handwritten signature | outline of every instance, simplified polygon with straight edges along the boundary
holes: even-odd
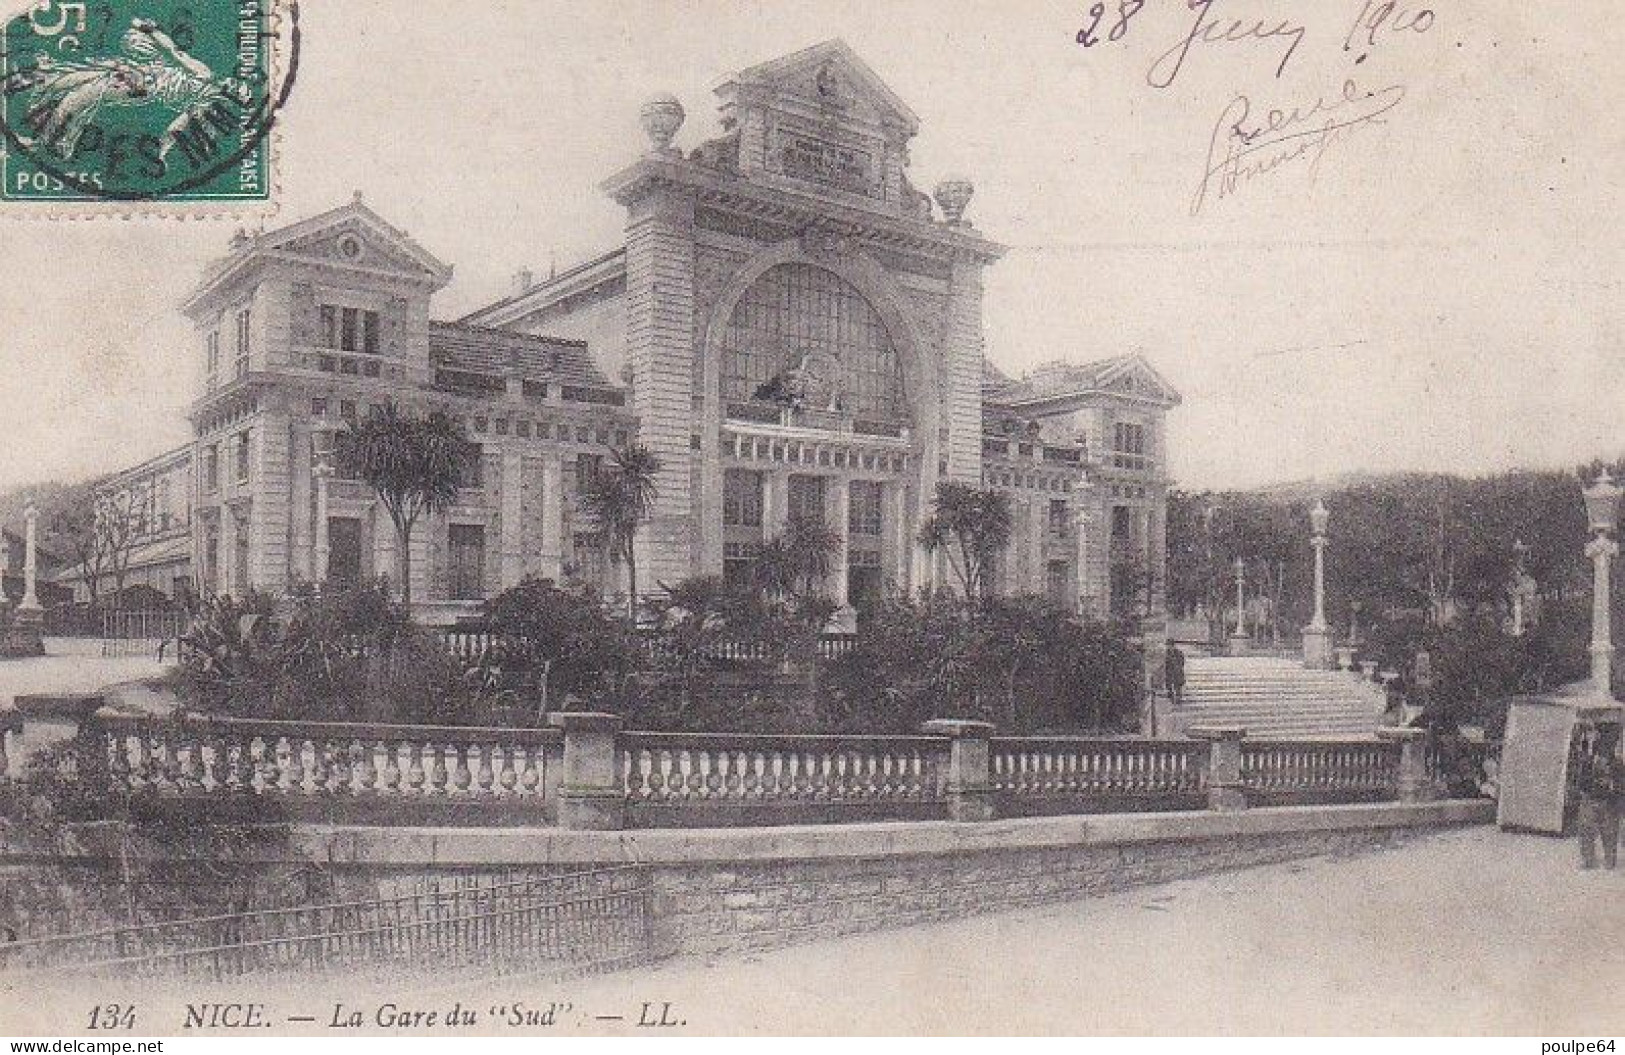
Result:
[[[1374,91],[1363,90],[1351,78],[1344,81],[1339,95],[1317,98],[1312,104],[1284,109],[1275,108],[1254,116],[1251,98],[1238,94],[1223,109],[1212,131],[1204,174],[1191,202],[1191,216],[1198,215],[1210,199],[1222,199],[1236,193],[1242,184],[1307,158],[1311,183],[1317,178],[1321,163],[1330,145],[1364,127],[1385,123],[1382,117],[1405,99],[1405,87],[1396,84]]]

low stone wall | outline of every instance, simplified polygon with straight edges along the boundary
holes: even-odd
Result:
[[[437,876],[471,882],[572,865],[640,864],[651,874],[651,930],[655,955],[705,954],[775,946],[821,937],[1078,898],[1141,885],[1298,858],[1388,847],[1431,830],[1492,820],[1493,804],[1477,801],[1261,809],[1237,813],[1169,813],[1020,819],[974,824],[940,822],[675,831],[604,832],[359,829],[301,831],[300,840],[312,855],[329,863],[347,896],[373,896]]]

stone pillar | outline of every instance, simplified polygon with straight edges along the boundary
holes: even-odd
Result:
[[[1619,552],[1618,543],[1599,532],[1586,546],[1585,553],[1594,563],[1592,634],[1589,649],[1591,664],[1591,680],[1594,691],[1604,697],[1611,697],[1613,647],[1611,635],[1611,600],[1610,562]]]
[[[1233,656],[1247,655],[1250,645],[1246,619],[1245,574],[1245,561],[1238,556],[1234,563],[1235,571],[1237,609],[1235,626],[1229,640],[1228,653]]]
[[[312,571],[313,582],[319,586],[325,583],[328,577],[330,553],[330,486],[333,475],[333,466],[324,458],[314,467],[313,474],[315,482],[315,530],[314,559]]]
[[[1206,784],[1207,788],[1209,809],[1217,811],[1236,811],[1248,808],[1242,776],[1242,742],[1245,737],[1245,728],[1233,726],[1193,727],[1186,731],[1189,738],[1207,741],[1210,746]]]
[[[562,455],[555,451],[550,451],[542,457],[542,504],[540,557],[542,574],[557,581],[563,578],[564,533],[563,522],[565,502],[563,487]]]
[[[1028,525],[1030,539],[1029,546],[1028,578],[1025,587],[1025,591],[1037,595],[1047,594],[1048,572],[1045,545],[1048,535],[1048,500],[1042,496],[1032,496],[1028,503],[1030,521]]]
[[[105,699],[99,694],[58,693],[16,696],[13,709],[21,728],[11,741],[13,748],[8,754],[7,764],[13,779],[21,778],[30,759],[43,750],[73,739],[92,715],[104,705]]]
[[[831,598],[839,607],[835,617],[841,626],[848,625],[846,609],[849,603],[848,593],[850,554],[850,482],[846,477],[829,477],[835,488],[835,503],[833,527],[840,541],[831,562],[832,568]]]
[[[506,589],[518,585],[524,576],[523,517],[523,454],[520,447],[511,443],[503,446],[500,451],[499,540],[499,581],[501,588]]]
[[[788,527],[788,471],[781,469],[769,469],[763,473],[764,501],[764,537],[770,539],[782,536]]]
[[[1436,791],[1427,773],[1426,758],[1427,730],[1408,727],[1378,727],[1377,737],[1385,742],[1398,744],[1400,751],[1396,775],[1396,796],[1399,802],[1421,802],[1436,797]]]
[[[38,509],[31,499],[25,507],[25,523],[24,594],[18,608],[18,617],[23,619],[26,613],[42,613],[42,608],[37,596],[37,537]]]
[[[913,544],[909,518],[905,483],[898,481],[888,481],[884,486],[885,501],[884,526],[889,542],[889,574],[896,589],[903,594],[911,593],[910,567]]]
[[[956,821],[987,821],[994,817],[993,795],[990,774],[990,741],[994,728],[990,723],[975,720],[935,719],[924,723],[922,730],[926,735],[943,736],[950,738],[950,749],[947,778],[948,812],[950,819]]]
[[[24,562],[25,594],[0,638],[0,656],[11,658],[29,657],[43,655],[45,651],[43,641],[44,613],[36,595],[37,553],[37,510],[31,500],[26,507],[25,553]],[[0,596],[0,607],[4,607],[5,599]]]
[[[942,452],[947,458],[947,478],[980,487],[982,478],[982,411],[981,388],[983,372],[983,263],[966,255],[953,262],[949,285],[943,341],[941,376],[945,387],[944,422],[948,427],[948,441]]]
[[[1328,514],[1323,502],[1318,501],[1311,511],[1312,536],[1311,541],[1314,551],[1313,617],[1303,632],[1302,650],[1304,667],[1312,669],[1329,669],[1332,664],[1331,637],[1325,613],[1325,579],[1324,558],[1327,541],[1326,530]]]
[[[694,407],[694,199],[674,189],[652,188],[627,204],[626,249],[626,345],[632,377],[631,408],[639,418],[639,441],[660,460],[655,499],[648,519],[638,532],[635,545],[641,588],[650,589],[659,582],[676,583],[691,574],[697,535],[693,521],[692,435],[701,428]]]
[[[596,712],[555,712],[548,716],[549,724],[561,729],[564,735],[563,770],[559,786],[558,823],[561,828],[588,830],[618,830],[625,826],[625,789],[622,781],[616,739],[622,720],[618,715]]]

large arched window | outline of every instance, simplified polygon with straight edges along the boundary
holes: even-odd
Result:
[[[723,399],[731,408],[747,404],[792,406],[814,412],[834,411],[856,419],[890,422],[906,421],[901,367],[895,347],[879,315],[857,289],[832,272],[807,264],[780,264],[763,273],[736,304],[724,334],[722,346]]]

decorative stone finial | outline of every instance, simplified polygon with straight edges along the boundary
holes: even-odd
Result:
[[[363,192],[360,188],[353,191],[353,203],[360,204],[363,202]]]
[[[969,179],[957,176],[949,176],[940,181],[935,188],[934,197],[950,226],[970,225],[963,218],[965,210],[974,194],[974,186]]]
[[[654,152],[664,154],[673,153],[671,143],[685,120],[686,113],[678,98],[668,93],[659,93],[645,102],[639,110],[640,123]]]

